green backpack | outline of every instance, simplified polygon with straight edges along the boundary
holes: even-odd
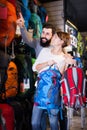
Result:
[[[39,38],[42,32],[42,23],[40,18],[36,13],[32,13],[31,16],[29,23],[30,28],[34,30],[33,35],[34,38]]]

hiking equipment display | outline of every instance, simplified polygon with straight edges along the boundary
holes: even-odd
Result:
[[[59,109],[60,106],[61,108],[61,103],[60,88],[61,85],[60,84],[61,75],[59,71],[59,70],[54,67],[49,67],[49,69],[45,70],[38,74],[37,79],[37,86],[35,95],[34,100],[35,103],[40,107],[44,109],[53,109],[51,108],[55,109]]]

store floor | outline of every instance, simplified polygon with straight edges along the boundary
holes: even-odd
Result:
[[[73,116],[72,125],[71,127],[70,125],[70,130],[81,130],[81,120],[80,112],[77,112],[79,113],[75,113],[77,114]],[[85,124],[83,129],[82,130],[87,130],[87,107],[85,110],[86,117],[85,115]],[[48,130],[50,130],[49,125],[47,129]]]

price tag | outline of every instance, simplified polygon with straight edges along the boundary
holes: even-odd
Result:
[[[30,82],[29,78],[25,78],[23,81],[24,85],[24,89],[30,89]]]

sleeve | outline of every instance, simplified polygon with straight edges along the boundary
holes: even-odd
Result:
[[[42,49],[37,58],[32,68],[34,72],[35,70],[37,73],[36,66],[41,63],[46,62],[46,54],[47,52],[45,48],[43,49]]]
[[[35,49],[36,47],[37,40],[40,40],[38,39],[30,38],[28,32],[24,26],[23,28],[19,29],[21,30],[21,34],[23,39],[26,44]]]

